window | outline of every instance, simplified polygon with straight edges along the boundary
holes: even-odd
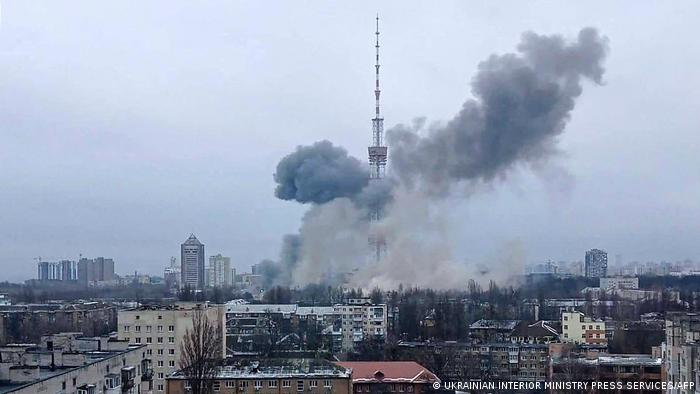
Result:
[[[164,379],[164,373],[160,372],[158,374],[158,379]]]
[[[324,382],[324,387],[331,387],[331,380],[329,379],[325,379]]]
[[[240,387],[243,388],[247,388],[248,386],[248,381],[243,381],[240,383]]]
[[[163,367],[164,365],[164,364],[163,360],[158,360],[157,362],[157,366],[159,367]]]
[[[158,317],[158,320],[160,320],[162,319],[162,315],[158,315],[157,319]]]
[[[169,360],[169,362],[168,363],[170,367],[175,367],[175,361],[173,360]]]
[[[271,380],[269,381],[268,382],[268,387],[271,388],[277,388],[278,382],[275,380]]]
[[[215,381],[212,386],[213,390],[214,391],[218,391],[216,392],[220,391],[220,383],[219,381]]]
[[[171,349],[173,348],[169,349],[168,348],[169,355],[175,355],[175,349]]]
[[[146,352],[147,355],[152,355],[152,349],[147,349]]]
[[[568,316],[564,315],[564,321],[568,321]]]
[[[168,343],[175,343],[175,338],[173,337],[169,337],[168,339]]]
[[[227,380],[229,381],[225,381],[225,387],[228,388],[234,388],[235,386],[235,382],[233,381]]]
[[[159,332],[163,332],[163,327],[162,325],[158,325],[157,327],[157,331]]]
[[[135,339],[135,343],[140,344],[141,344],[141,339],[140,337],[136,337]]]
[[[311,380],[309,383],[309,387],[314,388],[316,388],[318,385],[318,381],[316,380]]]
[[[282,385],[283,388],[287,388],[291,387],[291,381],[289,380],[283,380]]]
[[[141,326],[135,326],[135,331],[137,332],[141,332]]]
[[[301,392],[304,391],[304,381],[302,380],[298,380],[297,383],[297,391]]]
[[[138,316],[137,314],[135,317],[136,320],[139,320],[140,318],[139,314]]]
[[[123,329],[125,332],[129,332],[130,331],[130,327],[129,325],[125,325],[124,324]]]
[[[152,342],[152,337],[147,337],[146,339],[146,343],[151,344]]]
[[[565,330],[568,329],[568,325],[564,325],[563,327]]]
[[[151,332],[152,328],[152,326],[148,325],[146,327],[146,332],[149,333]]]
[[[163,341],[163,337],[157,337],[157,343],[163,344],[161,343],[165,342]]]
[[[157,354],[159,355],[163,355],[163,349],[157,349]]]
[[[174,325],[170,325],[168,329],[169,332],[174,332],[175,328]]]
[[[257,380],[254,382],[254,386],[256,390],[261,388],[263,387],[263,383],[262,380]]]

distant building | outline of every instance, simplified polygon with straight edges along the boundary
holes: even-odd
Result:
[[[481,319],[469,325],[469,337],[478,343],[493,342],[509,342],[512,334],[521,323],[521,320],[501,320]]]
[[[599,286],[601,290],[605,291],[624,290],[622,289],[631,290],[639,290],[639,278],[635,277],[601,277],[599,282]]]
[[[107,394],[128,393],[143,393],[150,392],[150,362],[145,356],[144,345],[130,345],[126,342],[107,337],[83,337],[78,333],[63,333],[41,337],[40,344],[19,344],[0,348],[0,356],[3,366],[0,370],[0,393],[30,394],[37,393],[73,393],[84,394],[103,393]]]
[[[116,330],[117,312],[114,306],[98,302],[84,302],[73,304],[40,304],[10,305],[0,306],[0,345],[11,343],[36,343],[42,335],[64,332],[81,332],[87,336],[96,336],[106,334]]]
[[[354,392],[359,393],[366,392],[366,393],[403,392],[420,394],[433,391],[433,383],[440,383],[440,379],[428,369],[413,361],[358,361],[356,362],[336,362],[336,364],[347,369],[352,372],[352,384]]]
[[[208,286],[215,287],[223,287],[232,286],[233,280],[230,257],[225,257],[220,254],[214,256],[210,256],[209,261],[209,272],[208,276],[209,280]]]
[[[205,286],[205,254],[204,245],[196,238],[194,234],[191,234],[189,238],[181,245],[181,273],[182,277],[181,282],[182,287],[187,285],[194,289],[203,289]]]
[[[192,317],[196,310],[203,310],[210,320],[215,322],[222,332],[222,339],[225,338],[225,313],[222,305],[213,305],[194,303],[180,303],[170,306],[147,306],[126,310],[118,311],[118,338],[138,345],[142,344],[147,345],[145,352],[147,358],[153,360],[154,382],[154,392],[165,392],[165,377],[177,370],[177,364],[180,359],[180,346],[187,330],[192,328]],[[222,342],[221,357],[225,356],[225,348]]]
[[[98,282],[107,282],[111,283],[116,281],[116,277],[114,271],[114,261],[110,258],[98,257],[93,259],[81,258],[77,263],[78,280],[82,283],[88,286],[93,286],[98,284]]]
[[[181,272],[181,267],[177,263],[176,257],[171,257],[170,261],[170,265],[164,269],[164,276],[163,276],[165,284],[168,289],[179,289],[181,286],[181,281],[182,277]]]
[[[350,370],[342,366],[320,359],[265,359],[258,361],[243,362],[237,365],[224,366],[212,380],[212,392],[252,394],[257,393],[318,393],[351,394],[353,389]],[[183,394],[191,392],[186,376],[178,372],[167,377],[167,394]]]
[[[597,249],[592,249],[587,251],[585,255],[585,277],[606,277],[607,275],[608,261],[607,252]]]
[[[11,306],[12,304],[11,298],[9,294],[5,293],[0,293],[0,306]]]
[[[585,316],[583,313],[576,311],[562,313],[562,333],[561,340],[564,342],[569,342],[577,344],[607,344],[605,321],[597,320]]]
[[[76,261],[63,260],[55,262],[41,261],[37,262],[38,274],[38,280],[43,281],[74,281],[78,279],[78,274]]]

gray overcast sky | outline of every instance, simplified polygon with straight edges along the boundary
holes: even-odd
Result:
[[[497,253],[503,244],[516,240],[523,246],[528,261],[582,259],[586,248],[600,247],[627,260],[700,259],[700,95],[700,46],[697,42],[700,3],[693,1],[654,2],[492,1],[392,2],[130,1],[103,2],[2,0],[0,34],[0,249],[0,280],[21,280],[36,276],[34,257],[53,259],[102,256],[115,257],[118,273],[140,272],[161,273],[170,256],[179,254],[179,245],[193,231],[206,246],[207,254],[229,254],[240,270],[263,258],[277,256],[282,234],[295,231],[305,207],[274,199],[272,175],[277,161],[297,145],[328,138],[364,160],[370,136],[373,107],[373,24],[376,11],[382,15],[383,104],[387,127],[422,115],[435,122],[449,119],[470,94],[468,84],[479,62],[491,54],[513,51],[523,31],[573,36],[584,26],[595,26],[611,40],[604,87],[586,85],[560,145],[567,154],[557,160],[575,178],[571,189],[556,191],[524,170],[469,199],[452,198],[455,235],[461,245],[454,255],[475,262]]]

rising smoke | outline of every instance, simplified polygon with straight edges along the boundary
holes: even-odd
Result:
[[[450,231],[446,227],[447,212],[435,200],[450,195],[455,185],[466,184],[477,186],[504,179],[515,167],[524,166],[541,169],[552,155],[557,153],[557,137],[563,132],[582,89],[582,78],[601,85],[603,72],[602,62],[607,52],[607,40],[594,29],[587,28],[580,31],[576,40],[569,44],[561,37],[524,33],[515,53],[491,56],[480,64],[471,84],[472,99],[466,101],[457,115],[445,124],[426,127],[426,121],[417,121],[409,126],[400,124],[387,131],[387,139],[390,151],[390,178],[380,182],[368,182],[368,173],[359,160],[349,156],[344,149],[323,141],[298,149],[281,160],[274,176],[277,186],[275,193],[278,198],[312,204],[312,208],[304,217],[294,255],[278,261],[277,276],[298,285],[333,280],[335,275],[359,268],[353,277],[358,285],[394,287],[401,283],[437,287],[458,287],[471,278],[502,278],[514,272],[509,267],[518,253],[501,253],[509,258],[498,259],[487,269],[457,263],[450,252]],[[385,216],[374,229],[387,239],[388,253],[379,264],[366,264],[368,254],[367,239],[368,229],[367,210],[374,206],[384,206]]]

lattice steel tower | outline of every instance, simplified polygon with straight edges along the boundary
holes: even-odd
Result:
[[[375,46],[376,52],[375,75],[375,116],[372,120],[373,136],[372,141],[372,145],[368,147],[370,171],[370,182],[376,182],[384,178],[388,154],[388,150],[383,141],[383,119],[380,112],[380,86],[379,77],[380,73],[379,54],[379,17],[377,14],[376,21],[376,41]],[[374,254],[376,261],[380,260],[386,249],[386,241],[381,235],[377,234],[373,225],[382,218],[382,206],[376,206],[371,208],[370,217],[370,234],[369,238],[370,246]]]

